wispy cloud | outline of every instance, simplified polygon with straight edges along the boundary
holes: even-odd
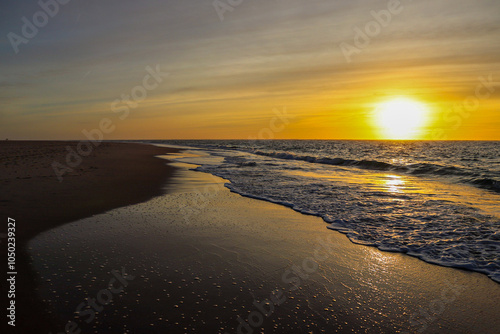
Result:
[[[480,73],[500,73],[500,2],[492,0],[469,1],[465,0],[401,1],[405,9],[351,64],[347,64],[338,46],[342,41],[353,41],[353,27],[362,25],[372,19],[370,12],[386,8],[388,1],[330,1],[326,0],[250,1],[239,6],[221,22],[210,1],[90,1],[81,2],[73,1],[66,5],[30,43],[20,46],[20,54],[15,54],[6,37],[0,41],[0,102],[3,108],[1,130],[13,138],[27,132],[22,125],[28,116],[35,121],[46,117],[37,133],[44,138],[80,137],[78,123],[96,121],[109,110],[109,104],[118,95],[141,80],[144,67],[149,64],[159,64],[171,74],[167,82],[149,96],[148,101],[135,111],[136,119],[151,120],[164,126],[151,137],[168,137],[175,117],[189,119],[184,137],[195,136],[198,128],[218,127],[211,136],[219,136],[222,125],[245,128],[245,122],[251,123],[253,112],[260,112],[284,101],[301,115],[330,113],[334,104],[335,113],[353,113],[362,103],[361,98],[407,89],[409,93],[450,98],[467,92]],[[29,0],[4,3],[0,16],[0,28],[4,37],[10,32],[20,33],[23,16],[30,18],[39,7]],[[144,123],[135,131],[132,125],[123,128],[137,136],[146,136]],[[69,122],[64,133],[58,130],[60,122]],[[128,137],[128,133],[117,131],[113,134],[120,138]]]

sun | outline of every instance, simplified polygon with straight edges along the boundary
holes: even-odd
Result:
[[[411,139],[420,139],[422,130],[428,121],[429,115],[429,109],[425,104],[406,97],[398,97],[378,104],[374,114],[375,118],[375,125],[380,132],[380,137],[384,139],[406,140]]]

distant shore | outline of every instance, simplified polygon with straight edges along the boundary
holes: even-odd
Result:
[[[141,202],[161,194],[166,180],[171,176],[174,168],[166,165],[165,161],[154,156],[178,151],[174,149],[156,147],[151,145],[103,142],[88,155],[70,158],[71,166],[67,165],[68,152],[76,152],[78,142],[50,141],[1,141],[0,146],[0,162],[2,169],[0,180],[2,191],[0,199],[0,208],[4,221],[0,233],[7,233],[7,216],[16,220],[16,264],[17,268],[16,295],[16,326],[14,332],[3,318],[1,327],[11,333],[39,333],[48,332],[52,320],[43,312],[43,304],[37,298],[35,276],[29,264],[30,260],[25,248],[28,241],[40,233],[66,223],[107,211],[111,209]],[[64,170],[58,179],[53,166],[54,162]],[[2,284],[2,307],[6,304],[6,285]],[[6,242],[2,242],[2,258],[6,259]],[[5,270],[3,276],[5,280]]]

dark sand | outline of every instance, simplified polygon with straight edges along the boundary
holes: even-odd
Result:
[[[301,214],[279,205],[242,197],[223,187],[224,180],[203,173],[188,171],[193,165],[173,164],[176,169],[166,167],[165,162],[151,156],[169,151],[165,148],[128,144],[105,144],[83,163],[75,173],[59,184],[50,166],[54,158],[64,160],[65,143],[2,143],[2,161],[8,173],[2,175],[2,190],[2,213],[16,219],[18,228],[18,305],[18,333],[59,333],[70,320],[76,321],[84,333],[174,333],[195,332],[260,333],[259,325],[267,333],[405,333],[498,333],[500,329],[498,301],[500,297],[500,286],[482,274],[432,265],[403,254],[383,252],[375,248],[353,244],[343,234],[328,230],[320,218]],[[76,305],[107,287],[111,271],[122,267],[135,278],[92,322],[75,314]],[[165,179],[172,170],[168,193],[145,202],[108,211],[112,208],[140,202],[162,193]],[[258,315],[259,307],[265,311],[272,307],[268,300],[275,304],[267,316]],[[33,258],[33,269],[28,265],[26,247]],[[58,229],[45,231],[69,221]],[[241,325],[254,321],[258,326]],[[275,303],[273,295],[283,301]]]
[[[114,143],[102,143],[87,156],[82,158],[82,162],[71,171],[63,176],[63,181],[59,182],[52,167],[53,160],[65,165],[68,145],[74,149],[78,142],[20,141],[2,141],[0,145],[1,182],[0,207],[3,222],[0,233],[7,233],[7,216],[16,219],[16,260],[17,264],[16,299],[16,328],[7,325],[6,317],[2,316],[2,333],[48,333],[50,328],[54,328],[52,319],[45,313],[43,304],[38,300],[34,276],[25,247],[28,241],[39,233],[72,221],[107,211],[111,209],[145,201],[162,193],[165,182],[174,170],[162,160],[153,156],[177,151],[174,149],[157,147],[149,145]],[[6,263],[7,241],[2,237],[1,249],[2,263]],[[6,306],[6,284],[2,283],[2,307]],[[2,270],[2,282],[6,279],[6,271]]]
[[[400,253],[383,252],[373,247],[353,244],[345,235],[329,230],[321,218],[302,214],[282,206],[241,196],[224,187],[224,180],[209,174],[188,170],[194,166],[176,162],[177,171],[170,180],[168,193],[142,203],[120,208],[74,222],[40,234],[29,243],[29,250],[40,279],[39,291],[49,310],[63,322],[74,321],[83,333],[381,333],[444,333],[449,334],[500,333],[499,308],[500,286],[483,274],[433,265]],[[96,317],[75,313],[77,305],[91,298],[99,300],[100,291],[107,286],[113,271],[122,269],[133,276],[122,292],[113,295],[110,303],[103,302]],[[189,154],[183,152],[167,159],[171,160]],[[60,325],[54,331],[60,332],[64,326]]]

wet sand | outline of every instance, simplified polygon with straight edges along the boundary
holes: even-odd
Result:
[[[114,210],[69,224],[38,235],[29,245],[35,268],[39,273],[40,293],[50,312],[59,320],[54,332],[61,331],[64,324],[73,321],[85,333],[180,333],[191,332],[214,333],[261,333],[291,333],[327,332],[337,333],[500,333],[499,311],[500,285],[481,274],[433,265],[399,253],[382,252],[376,248],[353,244],[342,234],[329,230],[320,218],[303,215],[285,207],[240,196],[223,187],[224,180],[211,175],[187,170],[193,165],[174,163],[178,170],[171,180],[168,193],[143,203]],[[122,291],[111,294],[105,292],[109,282],[117,272],[126,272]],[[75,314],[82,301],[87,311],[93,309],[88,303],[89,298],[99,301],[97,314]]]
[[[35,276],[30,265],[25,249],[26,243],[33,237],[42,232],[72,221],[104,212],[111,209],[141,202],[163,193],[163,185],[174,169],[166,165],[164,160],[153,157],[177,150],[138,144],[102,143],[87,156],[82,157],[81,162],[62,176],[62,182],[59,181],[52,167],[54,160],[66,166],[67,146],[75,150],[78,142],[18,141],[1,141],[0,146],[1,184],[0,211],[5,222],[0,232],[5,234],[7,227],[7,216],[16,219],[16,252],[17,268],[16,295],[17,313],[15,330],[8,326],[3,318],[1,327],[4,333],[43,333],[54,327],[53,320],[45,311],[45,305],[39,301],[36,291]],[[2,239],[1,257],[6,260],[6,240]],[[2,284],[2,305],[6,305],[6,285]],[[5,270],[1,276],[5,279]]]

